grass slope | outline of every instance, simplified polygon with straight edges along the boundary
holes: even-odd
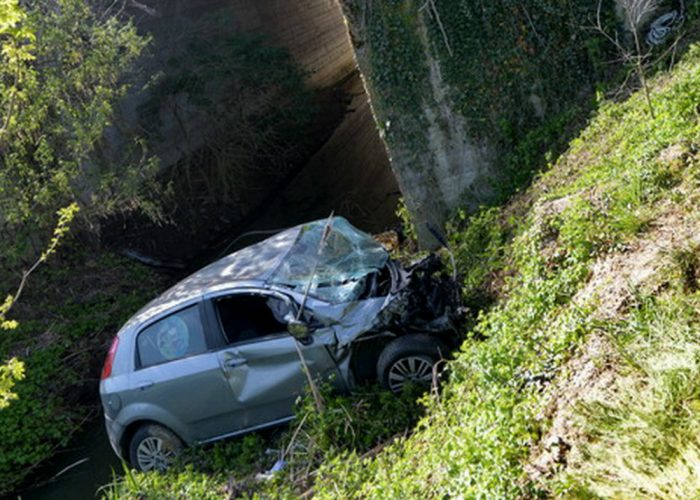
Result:
[[[386,401],[377,406],[367,405],[370,395],[336,398],[325,415],[302,418],[283,441],[296,446],[294,433],[307,436],[305,447],[283,472],[263,481],[248,477],[245,488],[233,488],[245,471],[224,465],[211,477],[191,468],[160,475],[133,474],[107,491],[111,498],[167,498],[191,494],[195,484],[214,499],[234,494],[268,498],[315,494],[318,498],[505,498],[539,496],[664,497],[696,495],[700,486],[700,444],[698,438],[700,399],[700,311],[697,201],[700,196],[700,47],[694,46],[672,72],[656,79],[652,95],[657,118],[650,118],[642,95],[634,95],[623,103],[605,103],[566,154],[535,182],[531,189],[503,209],[490,209],[456,222],[451,231],[461,270],[465,273],[465,295],[471,305],[481,307],[496,295],[496,304],[481,311],[450,367],[449,379],[440,395],[424,398],[425,412],[411,434],[399,433],[411,423],[410,418],[388,423],[361,443],[348,438],[348,428],[361,435],[371,421],[374,428],[403,403]],[[392,443],[375,450],[367,443],[393,434]],[[320,443],[330,434],[332,443]],[[240,447],[238,442],[221,446]]]

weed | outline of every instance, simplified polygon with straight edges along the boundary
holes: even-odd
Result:
[[[475,313],[488,307],[494,300],[493,280],[497,273],[504,268],[503,253],[506,236],[506,230],[501,220],[499,211],[494,208],[486,208],[468,218],[464,212],[460,212],[454,221],[448,227],[448,233],[450,237],[450,245],[454,252],[463,287],[463,295],[464,305]]]
[[[694,292],[698,290],[699,286],[698,280],[700,276],[700,245],[696,244],[693,244],[673,249],[670,253],[670,257],[677,269],[685,291],[690,292]]]

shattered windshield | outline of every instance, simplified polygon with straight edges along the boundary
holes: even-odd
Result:
[[[335,303],[351,301],[357,299],[365,285],[365,278],[371,273],[379,270],[387,263],[388,255],[381,245],[368,235],[356,229],[343,217],[335,217],[329,221],[323,220],[304,225],[290,251],[270,279],[272,283],[293,288],[303,294],[310,282],[309,295],[324,300]]]

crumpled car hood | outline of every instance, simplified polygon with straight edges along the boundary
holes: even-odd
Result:
[[[335,217],[325,221],[317,221],[300,226],[296,239],[284,258],[268,280],[272,284],[291,288],[300,293],[308,292],[310,296],[336,304],[356,300],[363,289],[365,279],[369,274],[379,271],[389,261],[389,254],[376,240],[355,228],[343,217]]]
[[[378,333],[409,328],[418,329],[424,333],[454,330],[461,314],[460,293],[458,284],[454,280],[444,277],[437,277],[433,274],[442,268],[442,263],[437,256],[431,255],[406,268],[396,266],[398,272],[389,294],[337,305],[328,305],[315,308],[316,319],[333,328],[340,348],[347,346],[364,334],[370,332]]]
[[[392,296],[386,297],[372,298],[350,303],[317,307],[315,313],[318,320],[332,327],[336,335],[339,347],[343,347],[351,343],[362,334],[374,329],[376,321],[385,305],[392,300]]]

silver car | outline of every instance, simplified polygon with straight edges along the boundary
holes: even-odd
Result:
[[[307,382],[306,365],[312,376],[330,380],[340,390],[351,390],[356,384],[374,380],[397,393],[406,382],[430,383],[434,364],[457,342],[455,323],[459,313],[459,291],[453,279],[437,274],[442,265],[434,255],[405,268],[392,260],[380,244],[339,217],[297,226],[225,257],[186,278],[144,307],[123,326],[113,341],[103,368],[100,390],[108,435],[115,453],[143,471],[166,468],[183,445],[205,443],[288,422],[293,418],[293,406]]]

